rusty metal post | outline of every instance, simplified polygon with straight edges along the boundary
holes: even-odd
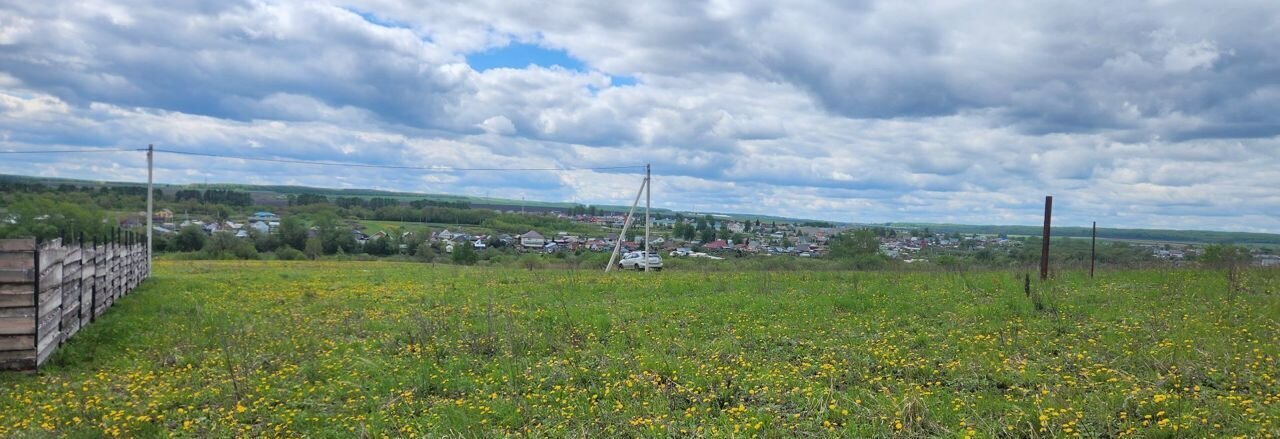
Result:
[[[1040,264],[1040,279],[1043,280],[1047,279],[1049,268],[1050,231],[1051,223],[1052,201],[1052,196],[1046,196],[1045,201],[1044,223],[1042,237],[1042,244]]]
[[[1092,279],[1094,276],[1096,253],[1096,220],[1092,224],[1091,248],[1090,261],[1090,278]]]

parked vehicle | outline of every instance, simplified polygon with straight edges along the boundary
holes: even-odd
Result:
[[[663,263],[659,254],[655,252],[649,252],[647,260],[644,256],[644,252],[627,252],[618,263],[620,269],[633,269],[639,271],[645,270],[646,263],[651,271],[659,271],[663,268]]]

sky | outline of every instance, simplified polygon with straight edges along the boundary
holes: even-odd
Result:
[[[1055,225],[1280,232],[1280,2],[1270,1],[788,1],[343,1],[82,1],[71,2],[4,2],[0,7],[0,151],[145,147],[252,157],[442,168],[575,168],[551,172],[426,171],[328,167],[157,154],[156,180],[165,183],[219,182],[380,189],[618,205],[632,201],[643,177],[632,170],[576,169],[652,163],[654,206],[681,210],[756,213],[852,222],[908,221],[983,224],[1039,224],[1045,195],[1054,195]],[[0,155],[0,173],[100,180],[145,181],[145,158],[133,153]]]

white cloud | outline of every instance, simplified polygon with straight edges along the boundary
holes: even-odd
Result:
[[[1063,223],[1226,228],[1279,231],[1280,125],[1279,49],[1270,43],[1267,26],[1280,18],[1280,5],[1259,1],[1206,12],[1194,4],[971,4],[951,2],[688,2],[680,1],[515,3],[504,1],[406,3],[388,0],[359,2],[241,1],[192,4],[140,1],[8,4],[0,12],[0,149],[158,145],[173,149],[306,159],[460,167],[586,167],[653,163],[658,206],[791,215],[851,221],[915,220],[1034,223],[1042,195],[1055,194]],[[310,167],[164,156],[160,181],[238,181],[384,188],[624,204],[635,194],[635,176],[621,173],[420,173]],[[138,180],[136,157],[26,156],[0,164],[0,172]],[[552,67],[470,69],[464,55],[512,41],[532,42],[564,50],[589,66],[582,72]],[[637,85],[614,88],[611,75],[641,78]],[[366,21],[359,12],[396,23],[392,26]]]
[[[1164,58],[1164,65],[1166,69],[1177,72],[1186,72],[1197,68],[1210,67],[1219,57],[1219,53],[1214,43],[1203,40],[1197,43],[1179,45],[1170,49]]]

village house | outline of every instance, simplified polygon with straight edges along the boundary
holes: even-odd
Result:
[[[268,222],[268,223],[280,221],[280,217],[275,214],[271,212],[263,211],[255,212],[252,216],[248,217],[250,222]]]
[[[172,221],[174,217],[174,213],[168,209],[162,209],[153,213],[153,220],[156,221],[165,222]]]
[[[260,222],[254,222],[249,225],[249,227],[255,230],[264,235],[270,233],[270,227],[268,223],[259,221]]]
[[[708,251],[716,251],[723,250],[729,247],[729,244],[723,240],[718,239],[704,245],[703,248]]]
[[[545,246],[547,242],[544,236],[536,231],[531,230],[519,236],[521,246],[527,248],[541,248]]]

